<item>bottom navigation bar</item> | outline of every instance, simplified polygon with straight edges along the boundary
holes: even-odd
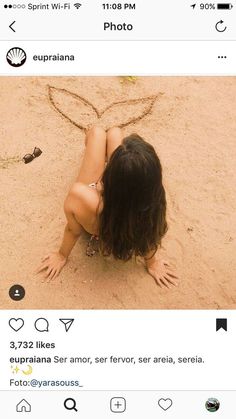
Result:
[[[147,415],[151,419],[159,417],[166,417],[167,413],[169,418],[180,418],[187,419],[191,415],[191,419],[196,419],[208,417],[208,412],[217,412],[218,417],[225,419],[231,418],[232,406],[232,400],[235,398],[236,392],[203,392],[173,391],[167,392],[133,391],[112,392],[96,391],[89,391],[71,392],[63,391],[57,392],[42,391],[38,392],[27,392],[21,393],[11,392],[5,392],[2,396],[2,404],[1,408],[4,413],[4,419],[13,419],[19,417],[17,413],[30,413],[29,417],[37,419],[45,416],[53,415],[58,418],[65,418],[70,415],[77,415],[83,419],[88,419],[96,415],[105,419],[112,418],[114,413],[119,414],[123,417],[140,419]]]

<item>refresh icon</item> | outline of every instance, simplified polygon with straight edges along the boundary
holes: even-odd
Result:
[[[215,28],[218,32],[222,32],[221,33],[226,31],[227,27],[227,26],[224,25],[224,21],[222,20],[220,20],[220,21],[216,23]]]

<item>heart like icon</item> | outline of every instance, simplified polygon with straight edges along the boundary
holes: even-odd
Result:
[[[24,325],[24,320],[21,318],[15,319],[17,318],[11,318],[9,321],[9,326],[16,332],[18,332]]]
[[[158,400],[158,403],[159,407],[165,411],[166,411],[173,405],[173,401],[169,398],[166,399],[162,398]]]

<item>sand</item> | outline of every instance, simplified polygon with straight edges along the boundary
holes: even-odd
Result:
[[[0,212],[1,226],[0,307],[7,309],[19,308],[30,309],[229,309],[236,309],[236,194],[235,190],[236,180],[235,164],[236,160],[236,77],[139,77],[135,83],[123,81],[118,77],[52,77],[48,78],[38,77],[0,77]],[[63,201],[67,192],[77,175],[84,150],[84,126],[96,122],[105,108],[117,102],[142,98],[150,98],[145,101],[116,105],[100,121],[104,126],[125,123],[124,135],[136,131],[153,144],[162,161],[168,204],[168,218],[169,230],[163,242],[162,252],[175,268],[180,278],[179,286],[170,290],[157,287],[142,265],[133,261],[126,263],[105,260],[99,255],[90,258],[85,255],[87,237],[83,236],[76,245],[66,266],[58,279],[46,283],[41,274],[36,277],[33,273],[43,255],[58,248],[64,227]],[[26,288],[26,297],[21,302],[14,302],[7,297],[10,286],[17,283]],[[20,159],[27,153],[32,153],[35,146],[41,147],[43,154],[27,166]],[[72,92],[52,89],[54,103],[62,113],[57,111],[50,100],[48,86]],[[146,116],[132,124],[129,120],[147,112]],[[77,95],[89,101],[92,105],[89,110]],[[152,105],[150,97],[157,96]]]

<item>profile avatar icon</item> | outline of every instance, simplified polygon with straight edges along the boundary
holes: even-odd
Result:
[[[22,48],[16,47],[12,48],[7,52],[6,58],[8,63],[8,64],[14,67],[19,67],[23,65],[26,61],[27,57],[25,52]]]
[[[25,296],[25,290],[23,286],[17,284],[12,286],[11,287],[9,290],[9,295],[11,299],[15,301],[19,301],[23,299]]]
[[[205,405],[206,409],[210,412],[215,412],[219,410],[220,406],[220,402],[215,398],[210,398],[206,401]]]

